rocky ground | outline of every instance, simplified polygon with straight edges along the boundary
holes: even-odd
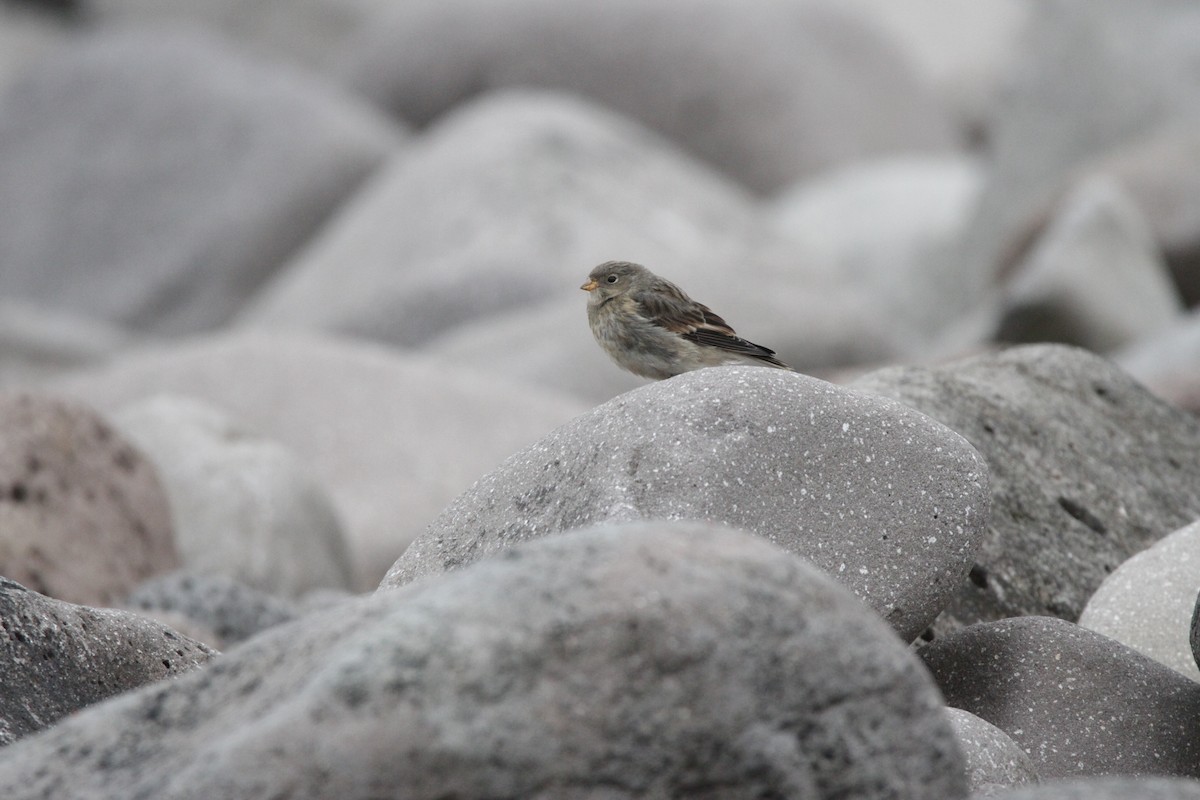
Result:
[[[1200,9],[1185,0],[260,0],[4,0],[0,12],[0,790],[4,798],[788,798],[1200,800],[1200,316]],[[651,384],[618,371],[590,338],[579,285],[597,262],[635,260],[674,280],[800,372],[722,366]]]

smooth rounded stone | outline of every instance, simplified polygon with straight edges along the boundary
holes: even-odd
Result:
[[[940,312],[948,292],[958,291],[954,274],[932,271],[930,254],[958,235],[969,218],[982,185],[983,169],[979,159],[966,155],[950,154],[924,157],[909,156],[857,162],[789,187],[764,208],[770,225],[803,239],[834,263],[842,278],[858,292],[871,294],[885,314],[892,336],[907,331],[921,339],[940,329],[946,321]],[[796,315],[806,323],[800,327],[809,329],[807,315]]]
[[[897,403],[848,390],[800,374],[762,368],[730,366],[697,370],[626,393],[575,419],[504,462],[458,498],[409,546],[380,585],[395,586],[453,569],[521,542],[600,522],[651,519],[702,519],[748,529],[785,549],[814,561],[877,611],[909,642],[931,622],[966,575],[987,519],[987,472],[978,454],[954,433]]]
[[[1109,351],[1162,330],[1183,313],[1183,304],[1148,224],[1122,186],[1104,175],[1084,179],[1064,198],[1048,226],[1003,289],[1002,313],[995,338],[1009,342],[1064,342],[1097,351]]]
[[[756,191],[769,192],[815,172],[873,154],[948,150],[957,144],[951,122],[929,87],[919,82],[901,51],[872,25],[830,3],[748,0],[735,6],[721,0],[663,0],[650,4],[632,0],[563,4],[549,0],[514,0],[498,6],[489,0],[427,0],[399,5],[390,19],[370,29],[346,52],[346,83],[406,119],[423,124],[481,90],[518,85],[554,88],[584,96],[647,124]]]
[[[1079,775],[1136,774],[1200,777],[1200,686],[1171,669],[1111,639],[1055,617],[1023,617],[973,625],[938,639],[919,651],[950,705],[971,712],[1003,730],[1027,753],[1042,780]]]
[[[259,590],[223,575],[197,573],[184,569],[153,578],[137,587],[125,600],[124,606],[139,613],[157,616],[161,614],[179,615],[211,632],[218,638],[211,645],[223,650],[264,630],[290,621],[299,616],[298,608],[291,602]]]
[[[125,611],[92,608],[56,600],[34,592],[13,581],[0,576],[0,672],[4,680],[4,691],[0,693],[0,747],[50,726],[62,718],[106,698],[164,678],[177,676],[203,665],[216,654],[213,650],[145,617]]]
[[[252,3],[236,0],[86,0],[90,22],[114,27],[153,24],[177,26],[202,25],[238,41],[247,50],[271,56],[275,59],[296,62],[324,72],[341,57],[350,40],[394,6],[393,0],[256,0]]]
[[[900,4],[891,0],[839,0],[838,8],[860,15],[868,24],[877,25],[900,47],[915,69],[919,80],[933,87],[942,105],[950,110],[960,126],[966,130],[971,140],[986,142],[996,99],[1007,77],[1019,59],[1019,36],[1029,17],[1031,0],[908,0]]]
[[[1123,0],[1062,0],[1051,3],[1029,3],[1029,19],[1017,44],[1021,65],[1010,71],[1002,94],[993,111],[989,148],[990,176],[967,232],[943,258],[958,269],[961,304],[968,308],[1017,262],[1045,222],[1054,202],[1080,178],[1079,169],[1162,129],[1194,128],[1200,109],[1200,93],[1195,92],[1196,54],[1200,48],[1200,6],[1178,0],[1149,0],[1132,4]]]
[[[997,727],[975,715],[957,708],[948,708],[947,711],[966,761],[966,770],[972,797],[991,797],[1001,793],[1010,787],[1039,783],[1039,778],[1030,758],[1013,739]]]
[[[131,443],[90,408],[61,398],[25,392],[0,392],[0,556],[0,574],[39,592],[69,602],[97,605],[111,605],[147,577],[176,567],[178,563],[167,497],[151,465]]]
[[[294,453],[332,497],[350,547],[357,589],[372,589],[412,539],[455,497],[495,463],[587,409],[582,402],[492,376],[472,372],[452,363],[407,355],[360,341],[308,335],[267,335],[242,333],[167,345],[124,357],[103,368],[86,371],[54,382],[54,391],[85,398],[108,412],[161,393],[189,396],[211,404]]]
[[[761,224],[751,198],[739,187],[635,123],[577,98],[541,91],[515,90],[488,94],[441,120],[364,190],[238,318],[244,325],[331,330],[413,347],[456,327],[505,312],[520,314],[533,305],[578,289],[594,265],[612,259],[635,260],[700,290],[708,280],[736,300],[745,281],[799,285],[825,266],[798,241],[785,241]],[[794,323],[795,316],[784,302],[756,292],[744,302],[760,316]],[[720,313],[737,316],[738,306]]]
[[[996,800],[1200,800],[1200,781],[1173,778],[1121,776],[1077,779],[1050,782],[1036,787],[1022,787],[995,795]]]
[[[1117,363],[1156,394],[1177,407],[1190,413],[1200,415],[1200,311],[1194,310],[1161,332],[1130,344],[1113,356]]]
[[[1090,595],[1116,566],[1168,533],[1200,517],[1200,420],[1167,405],[1107,360],[1083,350],[1059,345],[1027,345],[933,367],[894,367],[873,372],[854,381],[852,387],[895,398],[929,415],[964,436],[986,459],[991,478],[991,512],[984,541],[969,575],[939,621],[938,630],[1011,616],[1050,615],[1076,621]]]
[[[0,94],[28,69],[32,69],[44,54],[62,43],[69,35],[69,27],[50,14],[11,3],[0,4]]]
[[[1147,549],[1132,556],[1109,575],[1090,598],[1079,619],[1079,625],[1109,637],[1199,682],[1200,672],[1189,641],[1190,625],[1200,587],[1200,521],[1189,525],[1165,537]]]
[[[302,73],[240,55],[218,39],[193,31],[157,31],[85,33],[29,71],[0,100],[0,231],[0,289],[5,294],[57,306],[147,331],[174,333],[202,330],[227,320],[245,300],[401,142],[397,128],[369,108]]]
[[[114,325],[57,309],[6,298],[0,300],[0,386],[15,387],[31,385],[71,370],[100,363],[136,343],[136,337]]]
[[[157,395],[122,407],[111,415],[112,422],[154,462],[169,497],[182,564],[191,571],[226,576],[263,591],[293,598],[318,587],[349,588],[354,581],[352,558],[331,498],[296,455],[284,446],[254,432],[211,405],[185,396]]]
[[[918,798],[959,800],[967,794],[962,758],[938,693],[922,666],[884,623],[820,571],[755,537],[703,523],[662,523],[600,527],[528,544],[436,581],[375,593],[254,638],[225,655],[215,668],[96,707],[13,747],[0,762],[0,793],[11,800],[55,796],[103,798],[264,797],[527,797]]]

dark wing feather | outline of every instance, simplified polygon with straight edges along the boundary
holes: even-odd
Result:
[[[632,297],[646,319],[694,343],[719,349],[759,359],[783,367],[787,366],[774,357],[775,351],[737,336],[733,328],[707,306],[692,300],[673,283],[659,279],[650,290],[635,293]]]

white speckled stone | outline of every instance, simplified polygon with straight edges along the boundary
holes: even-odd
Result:
[[[1039,778],[1030,758],[1010,736],[997,727],[975,715],[957,708],[948,708],[947,711],[967,763],[967,771],[972,797],[991,797],[1010,787],[1039,782]]]
[[[512,457],[452,503],[396,562],[382,585],[392,586],[457,567],[520,542],[607,520],[699,519],[745,528],[813,561],[853,590],[911,642],[938,613],[974,557],[987,517],[987,472],[979,455],[956,434],[898,403],[848,390],[796,373],[752,367],[719,367],[692,372],[624,394],[585,414]]]
[[[1180,529],[1122,563],[1099,587],[1089,600],[1080,617],[1079,624],[1118,641],[1200,682],[1200,672],[1189,642],[1189,632],[1200,586],[1200,521]]]

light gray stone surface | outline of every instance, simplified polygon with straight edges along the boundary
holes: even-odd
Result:
[[[87,399],[108,413],[157,394],[180,394],[208,402],[295,453],[333,498],[352,553],[356,588],[371,590],[406,546],[450,501],[495,464],[586,409],[581,402],[434,359],[413,356],[360,341],[308,335],[267,335],[235,334],[171,344],[131,354],[102,368],[67,377],[53,383],[56,391]]]
[[[1089,600],[1080,617],[1079,624],[1115,640],[1199,682],[1200,672],[1189,642],[1190,625],[1200,587],[1200,523],[1193,523],[1174,532],[1122,563],[1098,588]]]
[[[508,459],[451,504],[396,562],[381,585],[394,586],[461,566],[521,542],[600,522],[651,519],[701,519],[742,527],[810,560],[853,590],[910,642],[931,622],[965,576],[987,521],[987,473],[978,454],[954,433],[903,406],[794,373],[755,367],[719,367],[690,372],[622,395],[581,416]]]
[[[203,329],[223,322],[401,142],[399,130],[369,107],[304,74],[241,55],[220,40],[192,32],[147,31],[82,33],[27,72],[0,99],[0,258],[0,290],[7,296],[25,298],[145,330],[176,333]]]
[[[1053,617],[1022,617],[970,626],[929,644],[919,652],[951,706],[969,711],[1003,730],[1020,745],[1043,780],[1073,776],[1122,775],[1155,775],[1200,778],[1200,686],[1173,670],[1099,634]]]
[[[0,667],[4,690],[0,694],[0,747],[55,724],[63,717],[102,700],[143,685],[188,672],[208,662],[216,654],[207,647],[145,617],[125,611],[75,605],[38,594],[13,581],[0,577]],[[7,754],[0,749],[0,761]]]
[[[997,794],[995,800],[1134,800],[1200,800],[1200,781],[1154,777],[1108,777],[1055,781],[1036,787],[1024,787]]]
[[[1062,342],[1104,352],[1163,330],[1183,314],[1183,304],[1147,222],[1123,188],[1110,178],[1100,176],[1082,181],[1060,203],[1051,222],[1004,289],[1003,312],[996,338],[1010,342]]]
[[[972,797],[992,797],[1011,787],[1039,783],[1039,778],[1030,758],[1013,739],[997,727],[975,715],[957,708],[948,708],[947,711],[964,755]]]
[[[103,606],[119,600],[135,585],[153,574],[174,568],[179,564],[167,497],[150,462],[91,408],[56,396],[6,391],[0,400],[0,574],[58,600]]]
[[[319,587],[349,588],[354,580],[351,556],[331,498],[296,455],[279,443],[259,435],[206,402],[176,395],[157,395],[122,407],[111,415],[112,422],[154,462],[170,501],[177,545],[183,567],[194,572],[223,575],[264,591],[292,598]]]
[[[820,571],[755,537],[699,524],[659,524],[622,527],[608,526],[533,543],[440,579],[377,593],[258,636],[231,651],[211,669],[98,706],[9,749],[0,760],[0,792],[11,800],[64,796],[117,799],[151,794],[159,798],[290,796],[295,800],[336,797],[551,797],[896,798],[959,800],[967,795],[962,759],[939,695],[919,663],[884,623]]]
[[[928,86],[917,80],[903,53],[875,28],[832,3],[747,0],[735,6],[721,0],[663,0],[650,4],[632,0],[563,4],[549,0],[512,0],[499,6],[487,0],[416,0],[397,7],[391,19],[371,29],[349,49],[345,73],[350,84],[404,118],[423,124],[475,93],[491,88],[519,85],[555,88],[585,96],[649,125],[755,190],[768,191],[852,158],[905,151],[950,149],[956,143],[951,123]]]
[[[1113,356],[1118,364],[1157,395],[1176,406],[1194,414],[1200,414],[1200,312],[1192,311],[1161,332],[1144,338],[1124,348]]]
[[[853,382],[859,389],[893,397],[933,417],[968,439],[986,459],[991,477],[992,507],[988,530],[969,577],[939,623],[940,630],[1000,617],[1047,614],[1076,621],[1086,602],[1105,577],[1129,556],[1200,516],[1200,421],[1157,399],[1108,360],[1079,349],[1053,345],[1030,345],[931,367],[893,367],[869,374]]]

